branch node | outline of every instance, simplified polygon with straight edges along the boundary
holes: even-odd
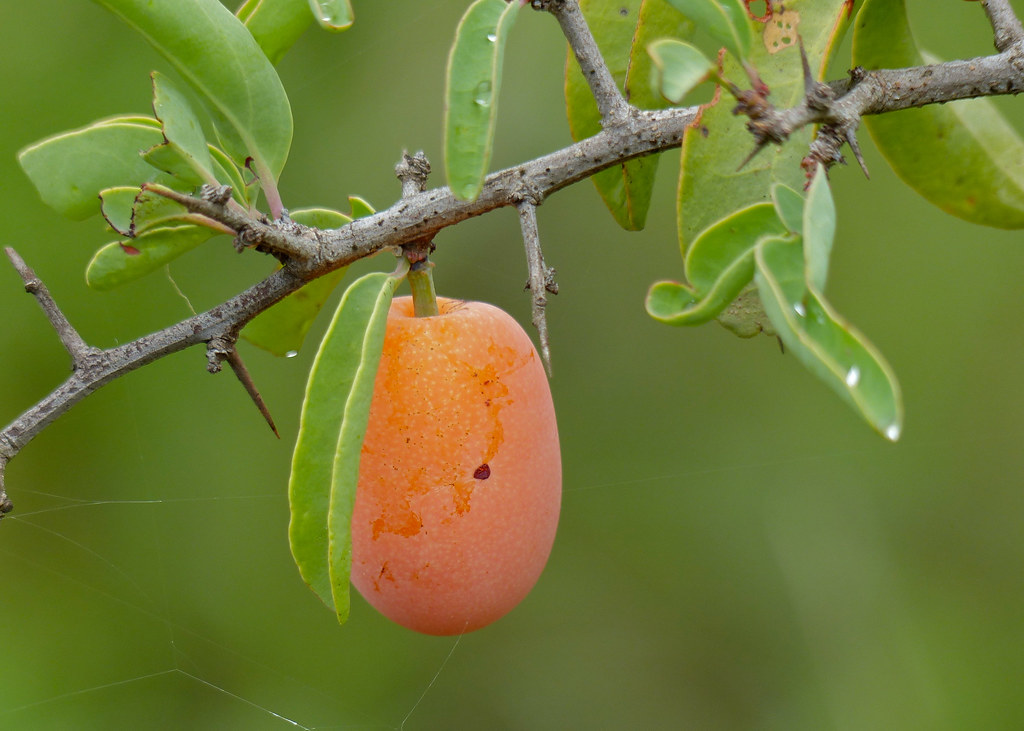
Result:
[[[402,184],[402,195],[404,199],[426,190],[427,179],[431,171],[431,166],[426,156],[421,150],[414,155],[410,155],[404,150],[402,160],[395,167],[395,174]]]
[[[204,184],[201,189],[201,198],[206,201],[219,206],[225,206],[231,198],[232,192],[232,188],[227,185],[213,186],[208,184]]]

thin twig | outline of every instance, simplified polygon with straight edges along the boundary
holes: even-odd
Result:
[[[529,201],[522,201],[517,205],[526,253],[529,272],[529,280],[526,287],[531,292],[532,306],[532,321],[538,332],[541,355],[549,376],[552,376],[549,335],[546,318],[547,293],[557,294],[558,288],[555,279],[555,270],[546,266],[541,248],[536,213],[536,205]]]
[[[229,205],[231,190],[229,186],[203,186],[201,197],[190,196],[159,185],[146,184],[143,189],[173,200],[192,212],[221,223],[228,227],[236,235],[236,245],[240,250],[249,247],[254,247],[259,250],[288,257],[302,258],[310,256],[315,247],[315,236],[309,228],[293,222],[285,216],[271,223],[253,218],[243,211]]]
[[[74,369],[81,367],[89,356],[95,355],[98,351],[88,346],[63,313],[50,294],[46,286],[13,248],[5,246],[5,252],[25,284],[25,290],[34,296],[49,320],[63,345],[71,357]]]
[[[596,101],[603,125],[617,123],[625,119],[631,108],[623,96],[613,78],[576,0],[546,0],[541,6],[556,18],[573,52]]]
[[[1024,42],[1024,27],[1011,6],[1008,0],[983,0],[982,5],[994,30],[994,43],[997,50],[1003,53],[1015,44]]]

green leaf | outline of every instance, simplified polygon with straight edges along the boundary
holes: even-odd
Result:
[[[253,37],[236,17],[217,0],[176,0],[172,2],[153,2],[149,0],[95,0],[126,22],[143,36],[164,56],[207,103],[227,152],[241,166],[249,156],[253,159],[253,167],[266,186],[274,189],[288,154],[292,133],[292,117],[287,97],[275,70]]]
[[[802,228],[804,245],[804,252],[807,280],[812,288],[819,292],[824,292],[826,283],[830,258],[836,227],[836,212],[824,168],[819,163],[809,190],[803,212]]]
[[[687,278],[698,292],[704,294],[710,292],[719,282],[722,272],[738,261],[749,258],[758,239],[767,234],[782,234],[784,230],[772,204],[762,203],[741,210],[711,226],[701,234],[688,253],[685,261]]]
[[[803,228],[804,208],[805,200],[803,195],[794,189],[780,183],[776,183],[771,188],[771,195],[779,218],[790,232],[802,234]]]
[[[710,227],[701,234],[688,253],[686,260],[686,272],[690,285],[667,282],[656,283],[649,292],[646,303],[647,312],[656,320],[671,325],[698,325],[715,318],[730,304],[751,281],[754,273],[754,249],[765,236],[783,234],[784,229],[772,204],[757,204],[736,213]]]
[[[344,276],[347,268],[341,268],[311,282],[256,317],[243,328],[241,335],[251,343],[278,356],[293,356],[299,351],[311,326],[331,293]],[[298,223],[323,229],[339,228],[353,219],[332,209],[298,209],[291,213],[291,218]]]
[[[903,417],[901,396],[897,382],[889,366],[878,352],[860,333],[838,316],[820,294],[806,283],[803,252],[799,243],[770,237],[759,244],[755,253],[756,268],[755,279],[763,305],[785,346],[812,372],[836,392],[880,433],[892,442],[900,437]]]
[[[212,184],[218,183],[213,171],[213,163],[203,129],[188,100],[166,76],[155,71],[151,73],[153,92],[153,107],[155,116],[160,120],[164,137],[170,149],[177,153],[200,181]]]
[[[348,196],[350,208],[350,215],[352,219],[362,218],[374,214],[376,211],[372,205],[364,199],[358,196]]]
[[[246,0],[236,11],[236,15],[250,32],[271,63],[276,65],[313,21],[308,0]]]
[[[475,0],[461,19],[448,60],[445,117],[445,164],[448,183],[456,197],[466,200],[475,199],[480,193],[491,157],[505,43],[520,4],[503,0]]]
[[[664,0],[582,0],[580,5],[613,77],[631,104],[643,109],[657,109],[669,105],[665,99],[651,89],[650,80],[654,71],[653,62],[646,49],[650,41],[661,36],[689,37],[693,30],[693,24],[672,10]],[[646,222],[659,156],[647,156],[611,167],[592,176],[595,186],[617,223],[625,230],[641,230]],[[570,131],[574,140],[578,141],[599,133],[602,129],[599,111],[588,84],[570,50],[567,57],[565,92]]]
[[[750,19],[742,0],[668,0],[668,2],[682,13],[696,22],[697,26],[719,43],[724,46],[739,60],[746,59],[750,52],[753,41]]]
[[[354,23],[354,14],[349,0],[308,0],[309,5],[319,25],[326,30],[336,32],[348,29]]]
[[[693,45],[672,39],[664,39],[648,45],[648,51],[659,73],[653,79],[662,95],[671,102],[678,104],[697,85],[707,80],[715,66]]]
[[[349,575],[351,564],[351,542],[350,523],[358,478],[359,458],[368,419],[376,373],[382,350],[388,310],[398,280],[397,276],[373,272],[353,282],[346,291],[318,351],[307,384],[289,485],[290,516],[289,535],[293,556],[304,580],[324,603],[335,610],[341,624],[347,619],[349,608]]]
[[[866,117],[864,121],[877,147],[899,177],[927,200],[948,213],[973,223],[1008,229],[1024,228],[1024,141],[999,112],[991,100],[980,98]],[[857,18],[853,42],[853,63],[868,69],[909,67],[933,62],[918,50],[910,29],[903,0],[866,0]]]
[[[680,244],[684,252],[700,232],[712,223],[753,204],[770,200],[772,185],[781,183],[795,190],[803,189],[805,178],[800,162],[810,142],[811,128],[794,133],[783,147],[768,146],[741,169],[736,170],[753,146],[753,139],[745,127],[746,119],[732,115],[731,97],[723,91],[717,102],[703,109],[700,117],[684,134],[678,202],[678,221]],[[849,4],[843,1],[789,0],[774,12],[773,21],[792,24],[791,32],[781,40],[777,37],[777,25],[752,21],[756,39],[747,59],[771,90],[771,100],[779,109],[793,106],[802,98],[804,91],[800,53],[796,38],[801,38],[816,77],[822,78],[849,22]],[[734,81],[747,75],[737,61],[729,55],[724,62],[722,75]]]
[[[133,116],[113,118],[97,122],[86,127],[49,137],[22,150],[18,157],[20,164],[39,192],[43,201],[65,216],[80,220],[100,212],[98,192],[112,187],[157,181],[173,185],[172,178],[146,163],[139,153],[163,142],[158,121]]]
[[[178,226],[153,228],[127,241],[118,240],[105,245],[94,256],[87,268],[86,279],[88,285],[97,290],[108,290],[142,277],[199,245],[218,233],[206,227],[191,225]]]

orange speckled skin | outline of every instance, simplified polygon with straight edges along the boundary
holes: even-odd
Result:
[[[541,361],[524,331],[508,314],[488,304],[438,298],[440,316],[415,319],[411,297],[401,297],[392,302],[360,465],[359,480],[352,522],[352,582],[365,599],[387,617],[408,628],[432,635],[450,635],[481,628],[507,613],[527,595],[543,570],[555,537],[561,498],[561,462],[553,403]]]

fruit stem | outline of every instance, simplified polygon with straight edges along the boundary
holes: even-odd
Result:
[[[439,312],[432,275],[433,264],[425,258],[412,263],[407,276],[412,294],[415,317],[423,317],[438,316]]]

